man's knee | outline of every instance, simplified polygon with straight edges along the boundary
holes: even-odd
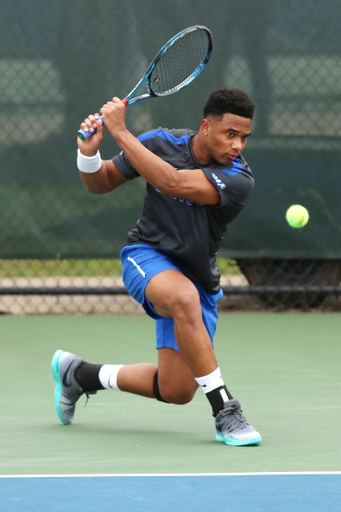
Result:
[[[189,403],[193,398],[195,394],[195,391],[191,390],[182,390],[166,389],[162,391],[162,392],[165,397],[165,400],[169,403],[180,405],[183,405]]]
[[[190,321],[195,316],[200,316],[201,309],[200,296],[197,289],[190,279],[186,277],[178,271],[170,270],[160,273],[153,277],[146,286],[145,293],[147,298],[158,314],[164,317],[170,317],[182,319]]]
[[[154,395],[157,400],[168,403],[179,404],[179,405],[189,403],[193,398],[195,394],[197,387],[196,383],[186,387],[176,387],[176,386],[163,383],[161,387],[159,386],[158,373],[157,371],[154,378],[154,382],[153,391]]]
[[[173,314],[173,318],[181,318],[186,319],[189,321],[199,316],[201,319],[202,313],[199,293],[193,285],[188,287],[188,289],[180,291],[174,295],[171,299],[171,307]]]

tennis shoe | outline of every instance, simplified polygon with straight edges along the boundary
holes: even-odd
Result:
[[[77,369],[83,361],[82,358],[74,354],[61,350],[57,350],[53,356],[51,364],[53,377],[56,381],[55,394],[55,406],[58,417],[65,424],[70,424],[74,418],[76,403],[80,397],[84,394],[84,391],[77,382],[74,375]],[[89,393],[86,394],[88,398]]]
[[[224,408],[217,415],[215,419],[216,423],[216,440],[227,444],[233,446],[253,445],[260,444],[262,440],[261,436],[247,421],[242,411],[241,406],[238,400],[234,399],[224,403]]]

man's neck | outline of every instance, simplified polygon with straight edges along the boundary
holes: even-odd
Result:
[[[192,153],[194,157],[197,161],[198,162],[204,165],[214,162],[208,151],[206,147],[205,142],[204,136],[201,130],[200,130],[197,135],[194,136],[191,140],[191,145]]]

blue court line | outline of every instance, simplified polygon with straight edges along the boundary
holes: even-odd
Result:
[[[48,512],[53,511],[90,512],[94,511],[107,512],[217,512],[341,512],[341,473],[314,474],[254,474],[232,475],[227,474],[207,475],[138,475],[68,476],[5,477],[0,478],[0,512]]]

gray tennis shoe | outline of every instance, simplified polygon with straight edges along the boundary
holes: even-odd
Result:
[[[219,412],[215,418],[216,424],[216,440],[227,444],[233,446],[253,445],[260,444],[262,441],[261,435],[248,423],[242,411],[241,406],[238,400],[234,399],[224,403],[224,409]]]
[[[74,354],[61,350],[57,350],[53,356],[51,364],[53,377],[56,381],[55,394],[55,406],[58,417],[65,424],[70,424],[74,418],[76,403],[83,394],[84,392],[76,380],[74,374],[77,369],[83,361],[82,358]]]

